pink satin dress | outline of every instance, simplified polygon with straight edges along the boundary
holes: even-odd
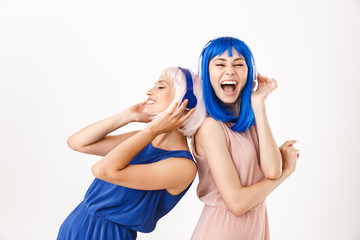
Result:
[[[266,205],[265,200],[241,216],[234,215],[226,206],[216,186],[208,165],[207,159],[198,155],[195,150],[193,138],[192,145],[193,153],[198,165],[199,183],[197,189],[197,193],[199,198],[205,205],[197,225],[193,233],[191,240],[270,240]],[[232,131],[226,124],[221,122],[226,136],[228,149],[232,158],[240,179],[242,186],[248,186],[257,183],[265,178],[259,164],[259,145],[255,127],[251,126],[246,132],[240,133]]]

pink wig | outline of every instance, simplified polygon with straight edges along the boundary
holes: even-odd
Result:
[[[197,99],[197,104],[194,112],[189,119],[184,122],[181,128],[177,129],[185,136],[190,137],[195,134],[197,130],[206,118],[207,114],[203,98],[202,81],[200,77],[189,69],[193,80],[193,91]],[[171,107],[176,101],[180,105],[184,96],[186,92],[186,79],[184,74],[182,70],[177,67],[172,67],[164,70],[162,74],[167,76],[174,81],[175,95],[173,101],[170,105]]]

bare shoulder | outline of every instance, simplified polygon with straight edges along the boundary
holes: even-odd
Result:
[[[216,120],[211,117],[207,117],[204,121],[203,123],[198,130],[195,135],[195,137],[199,138],[207,137],[210,135],[218,134],[222,132],[223,132],[223,130],[220,122]]]
[[[225,135],[224,130],[220,122],[210,117],[207,117],[201,126],[198,130],[195,135],[195,142],[196,152],[197,152],[199,156],[205,156],[210,154],[211,150],[219,149],[218,148],[218,147],[223,145],[224,143],[226,147],[226,139]],[[205,153],[207,152],[208,154]]]
[[[221,126],[220,122],[211,117],[207,117],[204,121],[203,126]]]
[[[195,177],[197,170],[195,162],[192,160],[187,158],[177,157],[173,157],[165,160],[163,161],[167,163],[165,164],[171,165],[172,169],[174,169],[174,174],[175,172],[179,173],[178,169],[182,169],[182,173],[183,177],[188,178],[191,180]]]
[[[185,190],[194,179],[196,175],[197,171],[197,168],[195,162],[187,158],[169,158],[164,161],[164,165],[167,166],[166,174],[168,174],[167,181],[170,182],[174,182],[173,186],[169,187],[165,188],[170,194],[175,195],[179,194]],[[178,170],[181,169],[181,171]]]
[[[220,122],[210,117],[207,117],[201,126],[198,130],[195,135],[196,140],[201,141],[209,141],[221,138],[225,136],[223,128]]]

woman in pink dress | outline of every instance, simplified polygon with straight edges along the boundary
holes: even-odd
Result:
[[[192,140],[192,146],[193,154],[198,163],[199,183],[197,190],[198,196],[205,204],[203,211],[192,236],[192,240],[265,240],[269,239],[269,231],[265,198],[290,175],[295,171],[296,163],[299,151],[292,146],[296,141],[287,141],[279,148],[275,142],[266,116],[265,99],[277,86],[277,81],[256,73],[252,55],[246,44],[238,39],[230,37],[222,37],[211,41],[205,46],[201,55],[201,74],[206,108],[209,115],[197,132]]]

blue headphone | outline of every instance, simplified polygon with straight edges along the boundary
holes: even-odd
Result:
[[[178,68],[182,70],[185,76],[186,80],[187,91],[186,92],[182,100],[183,101],[186,99],[188,99],[188,103],[186,107],[187,110],[189,110],[193,108],[197,105],[197,99],[193,92],[193,82],[191,74],[189,71],[189,70],[178,67]]]

